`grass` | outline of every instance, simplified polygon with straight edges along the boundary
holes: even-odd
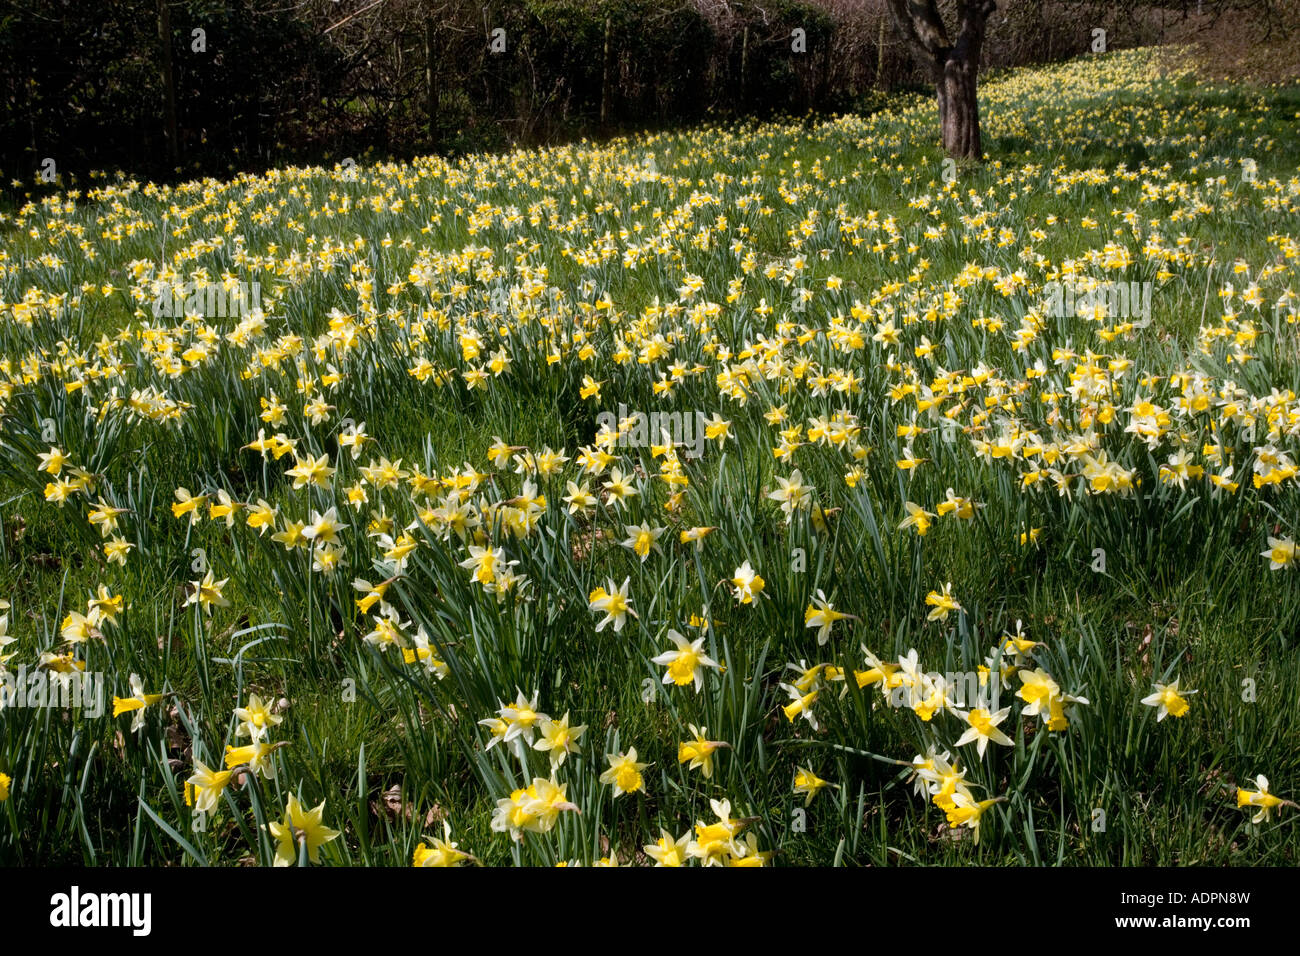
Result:
[[[1197,84],[1165,54],[1145,49],[995,77],[981,91],[989,163],[948,170],[934,144],[934,103],[908,96],[867,117],[713,127],[542,150],[334,170],[307,168],[164,188],[116,178],[85,195],[47,195],[0,223],[0,596],[8,597],[6,671],[80,669],[107,682],[104,709],[6,706],[0,716],[1,861],[31,865],[467,862],[439,839],[487,864],[648,863],[682,854],[692,861],[800,865],[1295,864],[1294,808],[1249,793],[1294,794],[1300,769],[1296,575],[1297,253],[1299,89]],[[1152,284],[1150,324],[1115,314],[1051,315],[1046,286],[1071,276]],[[597,431],[599,416],[619,407],[699,414],[714,426],[698,447],[628,447]],[[260,283],[263,310],[250,317],[154,316],[151,302],[196,277]],[[671,630],[701,644],[700,688],[662,683]],[[930,674],[1001,684],[1000,700],[948,701]],[[984,752],[961,740],[980,706],[1009,709]],[[616,796],[606,757],[635,747],[641,785]],[[1142,699],[1177,678],[1187,712],[1162,719]],[[696,727],[712,742],[711,776],[680,758]],[[606,623],[598,599],[625,581],[633,614]],[[825,602],[841,613],[822,644],[805,619]],[[765,583],[751,602],[736,597],[745,562]],[[514,746],[514,734],[559,740],[564,754]],[[810,801],[793,786],[800,771],[826,781]],[[549,720],[507,709],[519,696]],[[198,763],[231,776],[204,781]]]

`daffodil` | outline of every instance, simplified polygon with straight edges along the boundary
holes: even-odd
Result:
[[[557,721],[544,716],[539,722],[540,736],[532,745],[535,750],[548,752],[552,772],[562,764],[570,753],[578,753],[581,749],[577,742],[586,729],[585,725],[570,726],[567,712]]]
[[[135,545],[119,537],[115,537],[104,543],[105,558],[111,563],[121,566],[125,566],[127,557]]]
[[[78,644],[83,643],[94,637],[102,637],[93,620],[73,610],[64,618],[60,626],[60,634],[63,640],[69,643]]]
[[[733,840],[729,851],[723,858],[723,865],[727,867],[748,868],[758,868],[765,867],[770,861],[773,854],[769,851],[759,851],[757,837],[753,832],[745,834],[743,840]]]
[[[229,493],[223,488],[217,491],[217,501],[209,501],[209,516],[212,521],[223,520],[227,528],[233,527],[235,511],[241,504],[232,500]]]
[[[64,465],[68,460],[68,456],[55,446],[51,446],[48,453],[38,453],[38,471],[43,471],[55,477],[59,476]]]
[[[796,770],[793,790],[794,794],[805,794],[805,806],[809,805],[824,788],[831,785],[810,769],[801,767]]]
[[[722,419],[718,413],[714,413],[711,418],[704,422],[704,434],[706,440],[717,440],[720,448],[724,445],[732,423]]]
[[[751,604],[761,593],[765,584],[764,579],[755,572],[746,559],[735,571],[731,580],[734,596],[742,604]]]
[[[174,491],[177,501],[171,505],[172,514],[178,518],[187,516],[192,525],[197,524],[201,520],[202,514],[201,510],[208,500],[206,495],[193,496],[185,487],[179,487]]]
[[[936,506],[937,516],[941,517],[951,514],[959,519],[968,520],[974,517],[977,506],[971,499],[955,495],[952,488],[947,488],[946,493],[946,498]]]
[[[714,527],[693,527],[679,532],[679,540],[681,544],[694,543],[697,551],[702,551],[705,537],[711,532],[717,529]]]
[[[1003,655],[1008,658],[1017,666],[1021,666],[1026,655],[1032,654],[1034,648],[1042,646],[1041,642],[1035,642],[1025,636],[1021,620],[1016,620],[1015,632],[1004,635],[1000,648]]]
[[[88,520],[99,529],[101,537],[108,537],[118,529],[118,516],[127,512],[128,509],[113,507],[101,499],[95,505],[88,514]]]
[[[727,742],[706,740],[707,727],[698,728],[690,723],[689,728],[694,737],[679,744],[678,751],[678,763],[688,763],[688,769],[700,769],[707,780],[713,776],[713,760],[717,750],[731,746]]]
[[[499,718],[505,722],[507,728],[503,736],[503,742],[510,742],[519,739],[523,745],[531,747],[534,742],[536,731],[541,723],[550,720],[549,716],[538,709],[539,694],[535,692],[531,698],[527,698],[520,690],[513,704],[503,704],[498,711]]]
[[[95,597],[88,600],[88,618],[97,624],[114,621],[122,613],[126,606],[122,594],[113,595],[105,585],[98,585]]]
[[[209,815],[215,812],[218,799],[234,775],[233,770],[217,771],[210,768],[201,761],[194,759],[194,773],[186,780],[187,794],[193,792],[195,811]]]
[[[293,486],[295,490],[310,486],[327,489],[331,478],[337,469],[330,466],[328,455],[322,455],[317,458],[308,457],[302,458],[295,456],[295,465],[286,471],[286,475],[293,479]]]
[[[146,708],[161,701],[165,695],[161,694],[148,694],[144,692],[142,680],[138,674],[132,673],[129,678],[131,696],[124,698],[114,696],[113,702],[113,718],[128,712],[134,713],[130,730],[134,732],[140,730],[143,726]]]
[[[677,867],[684,866],[688,858],[687,851],[691,841],[692,832],[688,830],[682,837],[676,839],[667,831],[661,829],[661,836],[655,843],[644,846],[643,849],[647,857],[655,861],[655,867]]]
[[[1260,554],[1269,561],[1269,570],[1278,570],[1294,566],[1296,558],[1296,542],[1289,538],[1276,538],[1270,535],[1268,539],[1269,548]]]
[[[818,627],[817,636],[818,646],[825,645],[829,639],[832,626],[835,622],[854,617],[846,612],[836,611],[833,606],[825,597],[824,593],[819,590],[814,601],[805,609],[805,627]]]
[[[378,649],[382,654],[393,648],[401,649],[407,646],[407,637],[404,630],[405,625],[396,609],[385,603],[372,621],[372,629],[363,636],[363,641]]]
[[[1257,811],[1251,818],[1252,824],[1259,824],[1270,820],[1273,810],[1282,804],[1293,807],[1296,805],[1271,793],[1269,782],[1265,775],[1259,774],[1254,781],[1257,790],[1251,791],[1239,787],[1236,792],[1237,807],[1242,808],[1246,807],[1253,808]]]
[[[710,804],[717,819],[711,822],[697,822],[694,827],[694,835],[687,847],[687,857],[698,859],[706,866],[722,866],[727,855],[743,855],[743,850],[736,844],[736,838],[747,822],[731,818],[731,801],[711,799]]]
[[[658,539],[663,533],[665,529],[661,527],[651,527],[648,522],[644,522],[640,525],[629,525],[626,529],[628,537],[622,541],[623,546],[631,549],[644,563],[651,550],[659,551]]]
[[[1153,693],[1142,699],[1141,704],[1157,708],[1157,722],[1163,721],[1164,717],[1172,715],[1177,718],[1185,716],[1189,710],[1190,705],[1185,697],[1197,693],[1193,690],[1180,690],[1178,678],[1168,684],[1155,683]]]
[[[215,580],[213,573],[209,568],[203,579],[191,582],[189,595],[184,602],[184,606],[198,605],[206,613],[210,613],[213,607],[225,607],[230,605],[230,601],[224,596],[223,590],[229,579]]]
[[[1005,798],[1001,797],[978,801],[965,792],[955,792],[952,798],[952,805],[945,811],[949,825],[955,828],[965,826],[974,832],[974,844],[978,845],[980,838],[980,825],[983,814],[996,803],[1002,802]]]
[[[904,507],[907,514],[897,527],[901,531],[911,527],[915,528],[918,536],[924,536],[930,528],[935,515],[916,504],[910,501],[904,501]]]
[[[615,632],[621,631],[629,615],[635,618],[638,616],[631,606],[628,595],[630,578],[625,578],[624,582],[616,588],[612,580],[607,581],[607,588],[597,588],[589,594],[589,610],[606,615],[597,623],[596,632],[602,631],[608,624],[613,623]]]
[[[450,823],[443,820],[443,839],[429,838],[428,846],[424,841],[419,842],[414,852],[412,862],[414,867],[454,867],[470,861],[474,861],[474,856],[460,849],[458,843],[452,841]]]
[[[626,500],[639,494],[632,481],[630,476],[624,476],[620,469],[614,467],[610,472],[609,479],[601,484],[609,496],[609,500],[620,507],[624,507]]]
[[[976,743],[978,754],[983,757],[989,741],[1004,746],[1013,746],[1013,741],[997,727],[1010,714],[1010,708],[1003,708],[994,714],[983,708],[975,708],[967,712],[956,711],[958,715],[969,725],[956,742],[956,747],[972,742]]]
[[[806,692],[792,685],[780,684],[780,689],[786,691],[792,701],[781,709],[789,722],[793,722],[800,714],[806,719],[814,731],[820,729],[818,722],[812,708],[813,703],[819,698],[820,691],[816,689]]]
[[[250,694],[247,705],[234,709],[234,716],[239,722],[236,727],[236,736],[248,736],[255,741],[264,739],[272,728],[281,724],[284,718],[271,710],[270,704],[255,694]]]
[[[587,513],[596,506],[598,500],[591,492],[587,484],[579,485],[572,481],[568,481],[566,485],[568,493],[563,499],[569,506],[568,510],[570,514]]]
[[[1036,716],[1049,707],[1051,700],[1060,696],[1061,692],[1059,685],[1041,668],[1033,671],[1023,669],[1018,672],[1022,685],[1017,694],[1026,704],[1022,711],[1024,716]]]
[[[963,610],[962,606],[952,597],[952,583],[946,583],[940,591],[931,591],[926,595],[925,604],[933,608],[927,615],[927,621],[945,620],[950,612]]]
[[[872,652],[864,646],[861,649],[864,654],[868,666],[863,670],[854,672],[855,681],[860,689],[878,683],[882,684],[882,689],[888,689],[892,686],[891,681],[899,667],[891,662],[883,662]]]
[[[313,511],[310,520],[304,527],[302,531],[302,536],[318,545],[332,545],[337,543],[339,532],[346,528],[346,524],[339,521],[336,507],[331,507],[324,513]]]
[[[780,488],[768,494],[769,498],[780,503],[788,522],[792,517],[795,511],[807,507],[810,502],[814,488],[804,483],[802,473],[796,468],[788,479],[780,477],[775,478]]]
[[[599,776],[600,783],[613,786],[615,798],[625,793],[634,793],[644,789],[644,780],[641,772],[650,764],[637,762],[637,753],[635,748],[629,748],[626,753],[605,755],[610,767]]]
[[[577,812],[578,808],[566,798],[567,785],[561,785],[551,779],[537,777],[528,787],[514,790],[509,797],[498,800],[491,823],[491,828],[498,832],[508,832],[515,841],[522,840],[524,832],[547,833],[556,823],[560,812],[569,811]]]
[[[248,526],[256,530],[260,536],[265,534],[268,528],[274,529],[278,509],[259,497],[255,505],[249,505],[245,520]]]
[[[246,766],[251,772],[272,780],[276,779],[277,769],[273,756],[276,750],[285,745],[284,742],[273,744],[265,740],[255,740],[249,744],[241,746],[226,745],[224,761],[227,770]]]
[[[667,651],[653,658],[652,662],[668,668],[662,678],[664,684],[672,683],[679,687],[693,683],[697,694],[702,688],[704,668],[718,668],[719,664],[704,653],[703,648],[706,637],[699,638],[692,642],[671,628],[666,636],[674,643],[676,650]]]
[[[296,795],[290,793],[283,821],[266,824],[276,844],[276,853],[273,864],[278,867],[294,865],[300,858],[300,847],[305,847],[308,860],[312,863],[319,863],[320,847],[336,839],[340,833],[323,825],[324,802],[309,811],[303,809]]]

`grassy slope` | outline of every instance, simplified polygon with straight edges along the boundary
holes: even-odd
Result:
[[[1086,320],[1053,320],[1024,354],[1008,344],[1030,297],[970,286],[960,316],[907,328],[898,356],[924,373],[988,364],[1010,381],[1061,344],[1130,356],[1135,369],[1163,375],[1186,364],[1265,396],[1273,388],[1300,390],[1291,326],[1261,336],[1244,368],[1198,350],[1198,328],[1224,314],[1217,291],[1279,260],[1286,269],[1260,283],[1272,301],[1295,277],[1271,235],[1296,235],[1297,90],[1206,88],[1177,73],[1161,78],[1144,53],[1001,77],[983,90],[988,165],[959,170],[958,190],[946,196],[928,101],[826,124],[695,131],[613,144],[362,170],[359,183],[322,171],[179,188],[162,202],[189,209],[166,254],[202,237],[225,236],[224,246],[181,258],[182,270],[232,268],[231,235],[279,266],[252,273],[277,300],[272,334],[321,335],[334,308],[376,331],[346,361],[331,423],[313,428],[302,419],[293,360],[245,382],[246,352],[228,346],[174,379],[157,375],[133,345],[122,344],[123,378],[66,394],[60,367],[24,383],[17,364],[37,346],[53,361],[64,337],[83,351],[133,321],[128,263],[160,257],[159,197],[144,190],[63,211],[47,204],[7,232],[3,300],[113,283],[26,329],[7,317],[0,338],[16,380],[7,404],[0,594],[10,596],[13,665],[59,643],[59,622],[102,583],[131,603],[122,625],[80,654],[124,695],[128,673],[177,693],[181,711],[132,735],[127,721],[7,710],[0,732],[0,767],[15,779],[0,856],[23,863],[270,859],[255,830],[296,789],[346,835],[325,850],[331,860],[404,865],[434,817],[449,813],[459,841],[487,862],[593,859],[603,834],[626,861],[663,826],[679,835],[723,795],[758,821],[759,844],[789,862],[1290,863],[1298,844],[1289,822],[1248,831],[1228,787],[1264,771],[1283,795],[1297,781],[1296,596],[1292,573],[1269,573],[1257,553],[1297,523],[1294,483],[1257,493],[1243,445],[1237,497],[1156,487],[1165,455],[1115,434],[1119,458],[1146,478],[1132,498],[1020,494],[1015,471],[973,458],[970,442],[915,441],[929,463],[910,475],[893,468],[905,406],[892,404],[879,346],[843,355],[820,336],[806,350],[824,366],[854,369],[863,387],[849,398],[788,397],[795,421],[848,406],[874,450],[858,494],[844,487],[842,452],[805,446],[793,460],[836,516],[820,545],[802,517],[790,527],[763,493],[792,468],[772,460],[766,381],[746,406],[719,398],[704,333],[686,323],[675,358],[710,366],[681,387],[676,406],[732,419],[734,439],[693,467],[681,526],[719,525],[698,557],[669,535],[644,565],[618,546],[626,519],[606,511],[590,558],[571,557],[591,527],[564,515],[563,481],[547,480],[544,530],[508,548],[533,581],[534,602],[500,604],[465,581],[464,548],[427,540],[396,587],[394,603],[441,641],[453,675],[437,683],[368,648],[350,577],[384,578],[361,511],[345,517],[351,567],[330,581],[249,528],[172,518],[177,486],[266,499],[300,520],[334,495],[292,491],[279,465],[239,448],[258,434],[259,399],[273,388],[290,408],[285,430],[339,466],[335,489],[352,482],[358,465],[335,455],[339,417],[365,421],[380,453],[442,476],[466,460],[487,473],[485,451],[496,434],[516,445],[573,449],[591,440],[599,408],[657,408],[646,367],[617,364],[604,310],[592,309],[596,358],[545,365],[536,322],[517,321],[509,376],[482,392],[418,382],[406,372],[408,323],[431,306],[492,332],[490,285],[451,267],[437,304],[406,281],[418,249],[490,248],[509,285],[523,260],[574,301],[593,303],[607,289],[622,329],[694,272],[717,303],[740,268],[727,247],[742,226],[761,266],[715,322],[716,336],[735,353],[785,315],[819,329],[853,305],[944,289],[969,261],[1044,282],[1045,268],[1116,241],[1136,253],[1125,279],[1154,277],[1140,250],[1152,231],[1189,237],[1189,254],[1155,290],[1153,326],[1104,343]],[[971,764],[971,781],[1009,800],[990,811],[979,847],[945,829],[942,812],[912,794],[903,762],[924,749],[935,727],[870,704],[875,695],[823,690],[818,733],[780,716],[785,662],[823,660],[861,668],[860,642],[887,658],[916,647],[936,670],[973,668],[1017,619],[1045,646],[1038,658],[1067,691],[1090,698],[1064,735],[1022,727],[1015,746]],[[520,847],[487,829],[491,808],[520,770],[473,725],[518,688],[539,691],[543,710],[588,725],[583,752],[559,770],[582,814]],[[207,831],[195,835],[178,790],[195,755],[214,765],[248,691],[287,700],[279,781],[235,792]],[[34,455],[45,418],[75,462],[103,475],[137,550],[124,568],[103,565],[80,503],[60,509],[42,500]],[[708,644],[728,668],[698,696],[674,688],[650,708],[639,699],[652,655],[704,605],[719,623]],[[685,211],[669,252],[626,271],[617,257],[585,267],[563,252],[640,223],[647,234],[672,210]],[[152,381],[192,405],[179,428],[86,419],[87,403]],[[790,315],[791,284],[762,274],[812,208],[822,211],[802,249],[816,294],[806,313]],[[986,506],[969,526],[943,519],[924,539],[894,531],[905,499],[933,508],[950,486]],[[596,781],[605,754],[631,745],[648,761],[647,795],[614,799]],[[586,592],[628,575],[639,622],[596,634]],[[180,604],[200,547],[233,602],[207,619]],[[732,744],[708,783],[675,762],[689,722]],[[1136,701],[1169,672],[1199,691],[1187,718],[1159,723]],[[817,648],[802,612],[819,587],[861,620],[837,623],[832,645]],[[310,235],[365,245],[302,279],[285,262],[290,250],[311,257]],[[746,558],[768,579],[769,600],[738,608],[721,582]],[[792,831],[796,763],[836,783],[809,808],[807,833]],[[898,220],[897,240],[876,231],[855,249],[832,223],[871,212]],[[924,594],[948,581],[966,610],[943,625],[925,622]],[[662,488],[649,483],[625,523],[663,521]],[[447,367],[464,368],[452,331],[415,347]],[[397,784],[413,817],[375,812],[380,793]],[[519,492],[519,478],[502,473],[487,493],[503,500]],[[382,493],[401,525],[414,514],[403,492]],[[992,235],[965,235],[960,217],[983,211]],[[598,401],[577,396],[584,373],[607,382]],[[930,362],[911,358],[922,333],[942,346]],[[1003,316],[1001,335],[972,329],[970,317]],[[1133,375],[1120,383],[1120,422],[1138,389]],[[499,213],[482,230],[468,222],[478,203]],[[549,200],[556,216],[529,224],[529,206]],[[794,547],[811,553],[808,572],[789,571]],[[1042,527],[1037,548],[1019,548],[1017,534]],[[1240,178],[1245,157],[1257,163],[1257,189]],[[1090,570],[1094,548],[1107,551],[1107,574]],[[1242,678],[1256,681],[1258,701],[1241,702]],[[34,258],[53,249],[64,262],[52,269]],[[1088,825],[1096,807],[1107,813],[1104,833]],[[508,227],[499,212],[513,205],[524,218]],[[635,174],[649,154],[662,176]],[[728,226],[692,245],[723,214]]]

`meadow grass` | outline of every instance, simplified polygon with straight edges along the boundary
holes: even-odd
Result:
[[[1199,84],[1165,51],[1137,50],[992,77],[981,90],[988,163],[948,165],[936,148],[934,103],[911,95],[872,115],[707,128],[463,159],[298,169],[164,187],[115,178],[88,192],[45,195],[0,223],[0,594],[10,602],[0,668],[107,682],[105,710],[7,705],[0,712],[0,860],[23,864],[332,864],[491,863],[963,864],[1294,864],[1299,846],[1288,802],[1300,773],[1296,571],[1300,173],[1300,89]],[[161,294],[258,282],[261,307],[236,317],[154,313]],[[697,446],[601,425],[617,407],[697,415],[709,423]],[[1117,314],[1110,299],[1061,314],[1049,290],[1150,282],[1150,315]],[[695,732],[722,745],[693,768]],[[605,774],[632,747],[642,769]],[[632,614],[607,600],[625,581]],[[961,679],[986,698],[958,699]]]

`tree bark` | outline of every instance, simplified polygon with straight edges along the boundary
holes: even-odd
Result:
[[[438,136],[438,94],[437,81],[435,21],[431,17],[425,20],[425,69],[426,105],[428,136],[431,149],[436,147]]]
[[[607,128],[610,96],[610,66],[612,17],[607,15],[604,26],[600,112],[600,124],[602,131]]]
[[[747,62],[748,40],[748,26],[746,24],[742,31],[742,45],[740,66],[739,87],[740,106],[743,111],[746,101],[746,84]]]
[[[164,94],[164,113],[165,143],[169,176],[174,171],[179,159],[179,150],[174,76],[172,61],[172,38],[169,15],[168,0],[158,0],[157,8],[160,55],[159,65],[161,82]]]
[[[942,147],[951,157],[977,160],[983,157],[978,109],[977,80],[980,56],[987,18],[996,8],[995,0],[958,0],[957,9],[958,22],[955,42],[951,40],[934,0],[887,0],[896,27],[911,47],[918,60],[927,68],[936,87]]]
[[[887,25],[886,18],[882,16],[880,23],[880,27],[877,48],[876,84],[878,88],[883,86],[885,36]]]
[[[958,158],[982,159],[982,146],[977,96],[976,67],[969,62],[950,57],[939,68],[935,79],[938,98],[942,147],[949,155]]]

